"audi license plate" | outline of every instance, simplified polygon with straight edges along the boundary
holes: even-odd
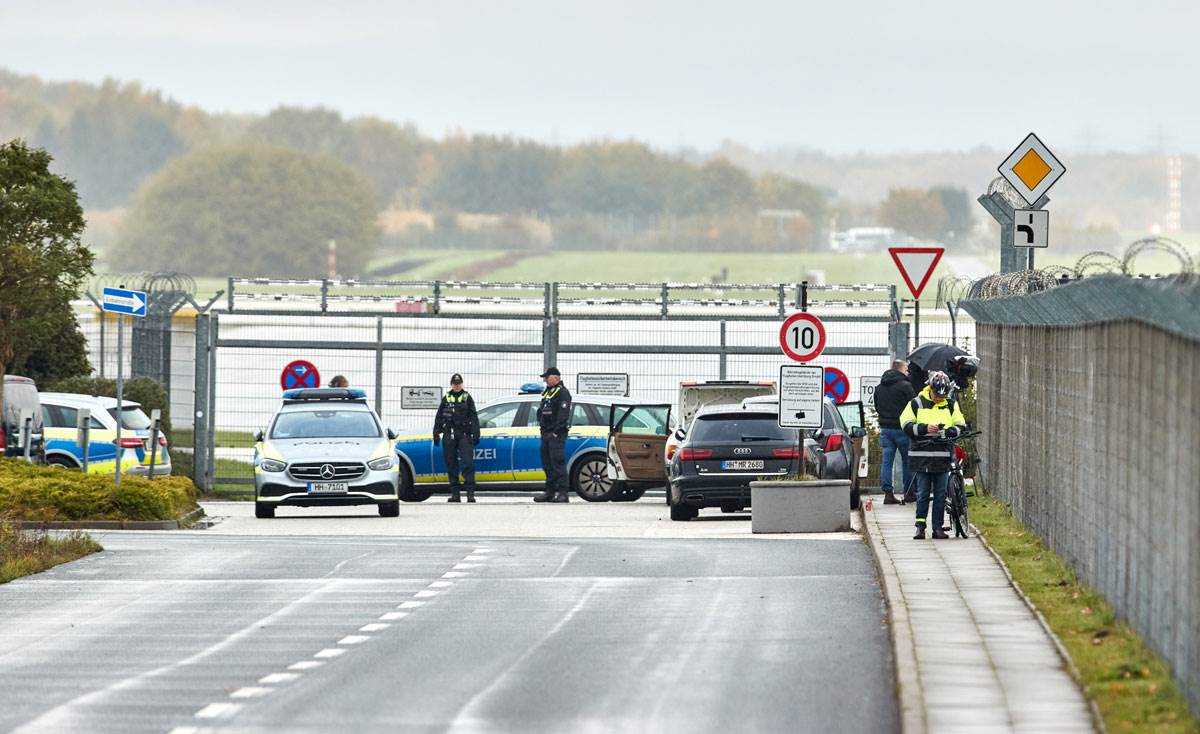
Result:
[[[764,460],[728,460],[722,462],[722,466],[723,470],[762,470],[764,467]]]
[[[308,484],[308,493],[313,494],[344,494],[348,492],[348,484],[344,482],[336,483],[322,483],[314,482]]]

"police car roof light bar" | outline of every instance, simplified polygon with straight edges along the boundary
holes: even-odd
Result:
[[[348,401],[365,402],[367,396],[365,390],[354,388],[297,388],[284,391],[283,398],[285,402],[326,401]]]

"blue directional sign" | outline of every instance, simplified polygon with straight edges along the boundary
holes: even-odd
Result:
[[[104,287],[101,302],[103,311],[142,317],[146,315],[147,298],[145,292],[118,288]]]

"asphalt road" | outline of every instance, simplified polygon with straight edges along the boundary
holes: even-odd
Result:
[[[200,532],[103,534],[105,552],[0,587],[0,730],[26,732],[245,731],[249,732],[542,731],[751,731],[890,732],[898,729],[889,641],[873,562],[861,540],[641,539],[406,538],[373,536],[234,536]]]

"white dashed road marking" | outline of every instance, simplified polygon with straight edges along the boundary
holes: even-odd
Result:
[[[292,682],[301,676],[297,673],[278,672],[269,674],[259,679],[258,683],[267,684],[275,684]]]
[[[263,696],[271,692],[276,689],[269,687],[265,687],[251,686],[249,687],[243,687],[236,690],[230,694],[230,698],[255,698]]]
[[[288,670],[307,670],[319,667],[325,663],[313,660],[304,660],[306,661],[301,661],[288,666]]]
[[[324,648],[315,653],[313,659],[296,662],[286,668],[290,671],[301,671],[314,669],[324,664],[321,660],[336,658],[348,652],[345,646],[358,645],[371,639],[371,634],[345,635],[336,644],[343,647]],[[281,684],[293,682],[302,676],[298,672],[276,672],[265,675],[257,681],[260,685],[237,688],[228,695],[235,699],[252,699],[265,696],[276,690],[271,684]],[[456,563],[453,570],[443,574],[442,579],[460,578],[470,575],[462,571],[478,568],[481,563],[466,563],[465,561],[487,561],[489,554],[495,551],[491,548],[476,548],[472,553],[464,557],[464,562]],[[243,707],[240,703],[218,702],[209,704],[195,713],[194,717],[200,719],[222,719],[232,717]],[[379,617],[380,622],[373,622],[361,626],[357,631],[367,633],[382,632],[393,625],[386,623],[407,617],[410,612],[388,612]],[[418,591],[413,595],[414,599],[427,599],[435,596],[453,585],[454,581],[438,580],[430,583],[426,589]],[[410,600],[398,604],[398,609],[414,609],[424,605],[426,601]],[[171,730],[171,734],[198,734],[198,727],[177,727]],[[330,576],[347,563],[363,556],[359,556],[339,563]]]
[[[231,716],[241,709],[241,704],[223,702],[219,703],[211,703],[195,713],[195,718],[209,719],[224,718]]]

